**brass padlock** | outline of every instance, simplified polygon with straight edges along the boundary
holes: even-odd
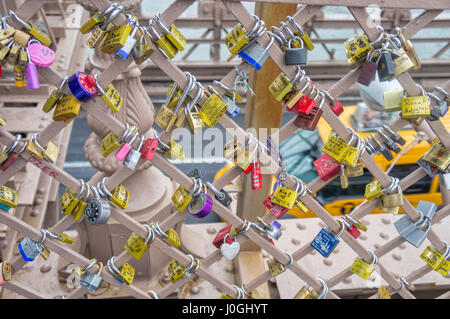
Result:
[[[53,120],[58,121],[65,121],[70,120],[77,116],[81,108],[82,102],[78,100],[75,96],[71,95],[67,95],[69,96],[64,96],[58,101],[53,114]]]
[[[115,52],[123,47],[132,29],[132,21],[134,21],[134,25],[136,22],[136,20],[131,20],[129,18],[127,24],[117,27],[111,30],[104,41],[101,50],[105,53],[111,53]]]
[[[422,96],[404,97],[401,102],[402,108],[401,117],[405,119],[416,119],[429,116],[431,111],[430,108],[430,103],[429,98],[426,94],[422,86],[418,85],[422,92]]]
[[[178,51],[183,51],[186,47],[187,42],[185,37],[183,35],[174,24],[170,25],[169,29],[167,28],[165,23],[163,19],[162,18],[160,13],[156,13],[156,19],[158,23],[164,32],[167,37],[167,38],[175,47]]]

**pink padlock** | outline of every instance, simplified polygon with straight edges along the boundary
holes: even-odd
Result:
[[[32,39],[29,43],[27,47],[29,53],[29,57],[31,61],[40,67],[48,67],[53,64],[53,63],[55,59],[55,52],[51,49],[37,41],[37,40]]]
[[[39,78],[36,66],[33,62],[29,61],[26,68],[25,73],[25,78],[28,91],[29,90],[37,89],[41,87],[40,86]]]
[[[115,155],[115,156],[119,161],[123,161],[132,148],[131,145],[140,133],[137,132],[130,141],[128,145],[128,143],[123,144],[119,150]]]

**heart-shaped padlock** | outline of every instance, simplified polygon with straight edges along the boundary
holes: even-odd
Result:
[[[53,63],[55,59],[55,52],[51,49],[46,46],[35,40],[31,40],[28,45],[27,48],[29,52],[30,58],[32,62],[41,67],[48,67],[53,64]]]
[[[231,261],[232,260],[237,256],[240,250],[240,246],[239,241],[238,243],[234,237],[234,241],[231,244],[226,242],[228,235],[224,237],[224,243],[221,245],[220,250],[221,248],[221,253],[226,259]]]

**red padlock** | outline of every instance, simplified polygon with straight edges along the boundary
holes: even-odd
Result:
[[[311,111],[309,115],[304,116],[300,116],[300,115],[294,120],[294,124],[298,127],[307,130],[311,130],[311,131],[315,130],[315,129],[320,118],[323,112],[319,107],[315,106]]]
[[[278,219],[282,217],[287,211],[288,209],[285,207],[272,203],[271,200],[273,193],[270,196],[264,200],[264,204],[274,216]]]
[[[305,116],[309,115],[314,107],[315,107],[317,103],[316,100],[308,98],[306,103],[305,107],[304,107],[298,111],[298,115]]]
[[[224,243],[224,239],[229,233],[232,227],[232,225],[228,225],[220,230],[219,231],[213,241],[213,245],[217,248],[220,248],[223,243]],[[226,239],[226,243],[232,244],[231,243],[234,241],[228,237]]]
[[[252,163],[244,170],[243,168],[242,170],[245,174],[249,174],[252,170],[254,166],[254,164],[259,164],[259,161],[254,162],[256,163]]]
[[[262,178],[261,169],[259,165],[259,162],[257,162],[257,163],[253,165],[251,172],[252,188],[253,190],[257,190],[262,188]]]
[[[356,240],[361,234],[361,233],[359,229],[354,225],[351,225],[351,230],[347,227],[346,226],[347,232],[349,232]]]
[[[340,173],[340,165],[339,163],[335,163],[331,157],[327,154],[323,154],[323,155],[313,162],[313,164],[317,171],[320,178],[324,181],[326,181]]]
[[[156,139],[147,138],[143,144],[141,148],[141,158],[145,159],[146,160],[152,160],[155,153],[156,153],[158,144],[158,140]]]
[[[337,116],[338,116],[343,113],[344,110],[342,106],[337,100],[333,100],[333,102],[329,105],[330,107]]]
[[[304,95],[303,94],[300,98],[294,105],[290,110],[289,109],[287,110],[293,112],[297,114],[301,111],[301,110],[305,108],[308,100],[308,96]]]

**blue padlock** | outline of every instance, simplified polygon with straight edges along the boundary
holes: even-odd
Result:
[[[96,81],[94,77],[83,72],[77,72],[68,78],[67,84],[71,92],[78,100],[82,102],[86,102],[93,98],[97,95],[97,88]]]
[[[339,242],[339,238],[345,230],[345,225],[342,221],[338,219],[337,222],[339,222],[341,225],[340,231],[338,232],[336,236],[333,236],[327,229],[323,228],[321,230],[311,243],[311,246],[319,252],[323,257],[327,258],[335,248]]]
[[[269,56],[268,50],[273,43],[274,39],[273,35],[269,32],[270,40],[267,46],[264,48],[255,42],[248,44],[243,50],[239,52],[239,56],[244,60],[253,66],[255,69],[260,70],[262,66]]]
[[[0,204],[0,208],[8,212],[11,207],[3,204],[1,202]]]
[[[29,262],[34,261],[35,257],[42,251],[38,248],[38,245],[39,244],[27,237],[25,237],[18,245],[18,249],[21,255],[24,260]]]

